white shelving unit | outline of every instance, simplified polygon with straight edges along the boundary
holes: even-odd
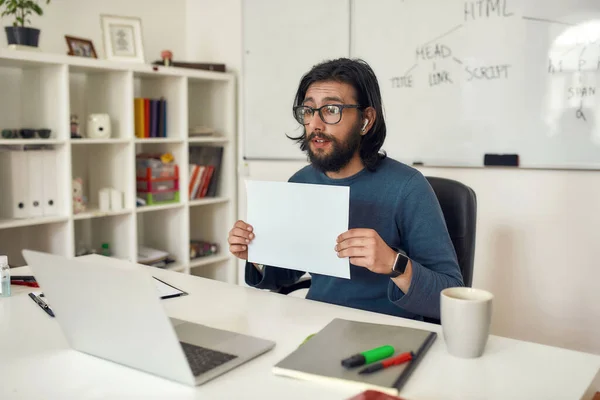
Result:
[[[234,283],[237,279],[236,260],[228,254],[227,231],[235,222],[237,206],[235,78],[233,74],[140,64],[127,64],[78,57],[0,49],[0,129],[51,128],[51,137],[47,139],[0,138],[1,154],[30,145],[44,145],[51,150],[56,163],[56,176],[52,179],[56,192],[56,206],[53,214],[14,219],[7,207],[0,208],[5,215],[0,215],[0,254],[8,254],[11,266],[24,265],[20,250],[27,248],[74,257],[81,244],[99,250],[102,243],[108,242],[113,256],[136,262],[138,246],[148,246],[169,252],[176,262],[169,265],[169,269]],[[172,153],[179,168],[179,203],[136,207],[135,155],[143,152]],[[189,150],[195,146],[223,146],[216,196],[189,200]],[[135,136],[134,101],[136,97],[166,98],[167,104],[167,137],[139,138]],[[86,119],[90,113],[108,113],[111,119],[111,139],[86,139]],[[100,211],[98,204],[98,190],[108,186],[123,192],[124,210]],[[216,242],[220,248],[218,254],[190,260],[189,242],[194,239]],[[73,213],[72,184],[75,177],[82,177],[88,202],[86,212]],[[199,125],[215,129],[215,135],[208,137],[188,137],[189,128]],[[78,114],[81,139],[70,138],[70,114]],[[9,187],[14,175],[0,175],[0,187]]]

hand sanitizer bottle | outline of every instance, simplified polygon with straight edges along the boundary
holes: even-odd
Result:
[[[3,255],[0,258],[0,297],[9,297],[11,290],[10,269],[7,256]]]

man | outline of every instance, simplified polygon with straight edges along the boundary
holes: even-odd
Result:
[[[293,111],[297,121],[304,126],[304,133],[298,138],[291,138],[299,143],[302,150],[307,152],[310,164],[297,172],[290,178],[289,182],[350,186],[349,230],[340,233],[334,250],[339,257],[350,258],[351,280],[313,274],[307,298],[376,312],[417,319],[426,317],[440,318],[439,295],[444,288],[464,285],[453,246],[437,198],[427,181],[419,171],[388,157],[380,151],[386,136],[386,129],[379,86],[375,74],[369,66],[361,60],[337,59],[314,66],[301,80],[295,99]],[[246,283],[257,288],[276,289],[296,282],[305,272],[252,264],[246,262]],[[243,221],[237,221],[229,234],[230,252],[241,259],[248,260],[247,245],[255,238],[253,228]],[[318,212],[318,198],[311,204],[307,204],[306,212]]]

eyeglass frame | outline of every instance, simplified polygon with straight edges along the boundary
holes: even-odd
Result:
[[[318,108],[314,108],[309,106],[303,105],[293,106],[293,112],[294,118],[296,121],[304,126],[308,125],[310,123],[301,123],[296,117],[296,110],[302,108],[306,108],[312,111],[314,118],[315,111],[318,112],[319,117],[325,124],[332,125],[338,124],[341,120],[343,115],[343,109],[350,108],[360,109],[364,109],[365,107],[360,105],[354,104],[326,104]],[[340,108],[340,117],[338,121],[333,123],[329,123],[324,120],[321,110],[325,107],[329,107],[331,106],[335,106]]]

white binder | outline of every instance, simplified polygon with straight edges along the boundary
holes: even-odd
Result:
[[[24,218],[28,217],[29,200],[28,193],[28,165],[26,155],[24,151],[14,150],[16,151],[8,151],[6,155],[8,159],[8,168],[4,175],[8,183],[10,194],[8,196],[10,200],[9,217],[16,218]]]
[[[60,213],[58,211],[59,207],[57,196],[58,192],[57,185],[58,180],[57,177],[57,165],[56,150],[46,150],[42,152],[42,161],[43,167],[42,180],[43,178],[42,207],[44,216],[57,215]]]
[[[29,199],[27,214],[28,217],[40,217],[44,215],[43,205],[44,201],[44,179],[45,175],[44,170],[44,164],[43,159],[45,151],[41,150],[28,150],[25,151],[28,170],[28,179],[24,182],[28,182],[23,186],[29,186]]]

